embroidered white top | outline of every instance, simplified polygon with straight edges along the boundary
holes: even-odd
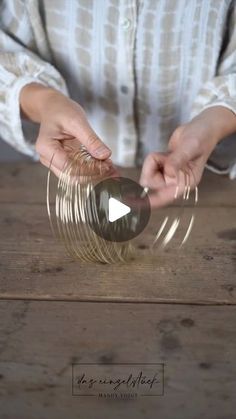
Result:
[[[170,135],[179,124],[186,122],[205,108],[217,105],[223,105],[236,113],[236,0],[226,0],[4,0],[0,0],[0,135],[7,142],[22,152],[38,159],[33,143],[36,137],[28,128],[33,125],[22,120],[19,107],[19,92],[24,85],[33,81],[52,86],[69,95],[85,108],[90,122],[97,133],[112,150],[114,162],[124,166],[132,166],[141,162],[144,156],[151,151],[165,151]],[[216,151],[214,165],[236,177],[236,137],[227,147],[229,158],[221,158],[224,148],[223,141]],[[234,155],[230,146],[235,147]]]

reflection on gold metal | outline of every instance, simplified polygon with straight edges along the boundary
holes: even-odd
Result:
[[[54,154],[51,160],[47,178],[47,210],[50,222],[51,228],[55,236],[59,237],[72,257],[87,262],[94,262],[98,261],[105,264],[127,261],[134,254],[135,248],[132,241],[123,243],[112,241],[108,241],[99,236],[90,228],[89,220],[95,220],[100,226],[97,206],[95,200],[95,196],[92,192],[95,185],[108,176],[111,168],[111,163],[106,162],[95,159],[82,147],[76,151],[69,149],[68,155],[68,159],[63,168],[57,181],[57,187],[55,193],[55,206],[51,206],[51,167],[53,163]],[[167,209],[160,227],[156,234],[153,242],[150,246],[151,251],[158,243],[163,249],[171,242],[180,226],[182,221],[182,217],[184,206],[189,202],[191,195],[191,183],[190,179],[192,179],[192,184],[196,184],[192,170],[189,167],[184,173],[184,185],[181,197],[181,186],[177,184],[174,196],[174,201],[179,200],[181,205],[176,208],[174,219],[168,215]],[[198,202],[198,189],[195,185],[194,194],[193,210],[186,228],[186,232],[180,244],[180,247],[185,244],[191,232],[194,222],[195,215],[193,211]],[[148,188],[144,188],[141,198],[148,192]],[[104,192],[104,200],[101,196],[102,201],[107,202],[106,190]],[[89,205],[85,205],[88,198],[90,201]],[[124,216],[124,221],[123,229],[125,227],[126,220]]]
[[[158,231],[154,240],[153,245],[157,242],[163,231],[168,221],[169,217],[168,216],[166,217],[165,218]]]
[[[192,179],[192,184],[196,186],[196,180],[195,182],[194,173],[189,166],[184,172],[184,183],[182,197],[180,201],[181,206],[175,210],[179,213],[174,218],[172,222],[169,215],[165,215],[165,218],[156,234],[152,247],[156,247],[155,246],[158,242],[162,249],[167,246],[171,241],[174,237],[181,223],[183,227],[183,220],[184,206],[189,202],[191,195],[191,177]],[[193,212],[190,216],[189,223],[185,224],[186,232],[179,246],[180,248],[185,244],[189,237],[194,224],[195,216]],[[193,190],[194,196],[194,200],[192,208],[194,212],[194,210],[198,202],[198,188],[199,187],[195,186]],[[180,198],[180,191],[181,189],[178,183],[174,195],[174,201]]]
[[[93,194],[89,195],[92,190],[94,185],[105,177],[108,169],[103,162],[93,158],[82,148],[77,151],[69,154],[69,158],[59,176],[55,200],[55,207],[53,215],[50,206],[50,187],[51,165],[53,161],[53,156],[51,161],[47,179],[47,210],[52,230],[56,236],[58,235],[60,239],[64,244],[68,252],[74,257],[87,262],[92,261],[98,261],[104,263],[124,262],[129,258],[133,248],[130,243],[120,243],[108,241],[96,235],[89,225],[88,220],[90,216],[98,220],[97,209],[95,203],[90,203],[89,208],[92,208],[92,215],[89,211],[85,201],[89,198],[93,200]]]

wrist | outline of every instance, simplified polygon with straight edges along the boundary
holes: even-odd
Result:
[[[41,122],[42,116],[43,111],[48,100],[51,95],[59,93],[55,89],[43,85],[39,83],[29,83],[22,88],[20,94],[19,101],[20,99],[20,108],[23,116],[34,122],[39,123]]]
[[[207,125],[211,137],[215,145],[223,139],[229,135],[233,134],[236,130],[236,116],[233,111],[223,106],[219,105],[219,106],[210,107],[201,112],[199,115],[194,118],[200,122]]]

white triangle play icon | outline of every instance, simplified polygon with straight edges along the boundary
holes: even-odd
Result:
[[[113,222],[121,218],[127,214],[131,212],[131,208],[128,206],[122,203],[116,199],[114,198],[109,198],[109,211],[108,215],[110,223],[111,222]]]

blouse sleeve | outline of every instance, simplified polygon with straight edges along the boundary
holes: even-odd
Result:
[[[32,157],[37,160],[38,156],[33,143],[34,139],[27,135],[27,129],[23,129],[24,122],[21,117],[19,102],[19,95],[22,88],[28,83],[35,82],[55,88],[68,96],[68,91],[64,80],[62,76],[55,67],[48,62],[50,59],[50,52],[47,48],[46,41],[37,11],[37,1],[34,5],[34,10],[27,10],[27,2],[23,2],[16,0],[0,0],[0,135],[2,139],[19,151]],[[30,13],[33,13],[33,23],[30,19]],[[36,42],[35,37],[35,30],[38,35]],[[33,2],[28,2],[28,4],[33,4]],[[33,131],[28,130],[28,133]]]
[[[221,105],[226,107],[236,114],[236,6],[233,0],[230,10],[231,11],[229,20],[228,39],[228,43],[221,56],[219,62],[216,74],[214,78],[204,84],[200,90],[193,104],[191,115],[193,117],[203,110],[212,106]]]
[[[223,106],[227,108],[236,115],[236,2],[233,0],[230,8],[228,28],[228,39],[226,45],[220,57],[215,77],[203,85],[198,94],[193,104],[191,112],[191,119],[205,109],[215,106]],[[221,174],[228,173],[231,179],[236,179],[236,139],[234,134],[218,144],[211,156],[206,167],[215,172]],[[222,162],[226,168],[222,169],[218,168],[222,166]]]

